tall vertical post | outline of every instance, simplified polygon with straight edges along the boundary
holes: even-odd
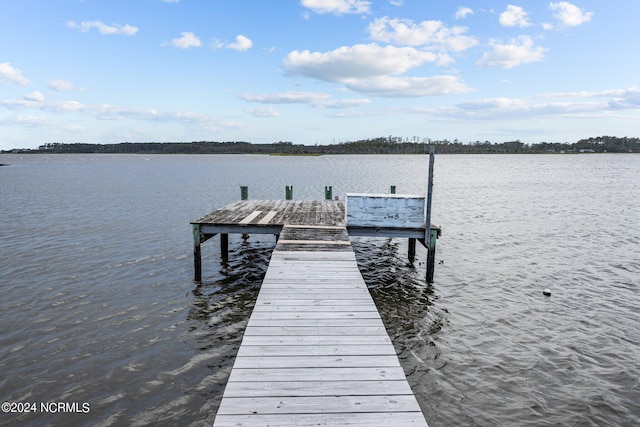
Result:
[[[408,259],[411,264],[413,264],[415,260],[416,250],[416,238],[409,238],[408,241]]]
[[[220,236],[220,240],[221,258],[225,260],[228,260],[228,251],[229,241],[228,234],[226,233],[221,233]]]
[[[200,224],[192,224],[193,237],[194,259],[194,281],[199,282],[201,281],[202,268],[201,257],[201,243]]]
[[[245,201],[248,200],[248,186],[240,186],[241,192],[241,200]],[[249,238],[249,235],[246,234],[242,234],[243,241]]]
[[[433,281],[435,258],[435,242],[437,235],[436,231],[435,238],[431,231],[431,205],[432,201],[433,179],[434,158],[435,152],[435,147],[431,144],[429,151],[429,169],[428,180],[427,197],[425,211],[426,209],[425,228],[425,243],[428,243],[428,251],[426,271],[426,281],[431,284]]]
[[[286,200],[292,200],[293,198],[293,186],[286,186],[285,189]]]
[[[438,232],[439,231],[434,229],[430,231],[430,237],[427,243],[428,243],[427,265],[426,280],[427,283],[433,283],[435,264],[435,257],[436,243]]]

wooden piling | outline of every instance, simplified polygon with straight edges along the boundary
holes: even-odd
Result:
[[[225,260],[228,260],[228,249],[229,243],[228,234],[226,233],[221,233],[220,236],[220,240],[221,258]]]
[[[429,151],[429,165],[428,184],[426,205],[425,232],[425,243],[428,247],[428,251],[426,271],[426,279],[427,283],[432,283],[434,274],[435,252],[435,247],[437,235],[437,231],[431,231],[431,209],[433,185],[433,176],[434,162],[435,148],[432,144]]]
[[[332,187],[330,186],[325,186],[325,200],[332,200],[333,196],[332,195]]]
[[[438,234],[438,230],[430,230],[430,236],[428,242],[427,240],[428,248],[427,260],[426,281],[428,283],[433,283],[434,274],[435,266],[435,259],[436,241]]]
[[[202,264],[201,261],[201,243],[200,224],[192,224],[193,238],[194,260],[194,281],[199,282],[201,281]]]
[[[408,241],[408,258],[409,262],[413,264],[415,260],[416,250],[416,238],[409,238]]]

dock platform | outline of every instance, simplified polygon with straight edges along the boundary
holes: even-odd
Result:
[[[201,255],[201,244],[215,236],[220,234],[220,248],[222,258],[228,258],[228,234],[271,234],[279,237],[284,226],[291,225],[336,226],[346,227],[349,236],[409,238],[409,261],[414,262],[416,241],[420,242],[428,250],[427,269],[427,281],[432,282],[436,240],[441,234],[440,227],[431,224],[427,231],[423,218],[419,223],[407,223],[395,224],[386,222],[384,217],[381,221],[368,220],[364,221],[348,221],[344,202],[337,200],[241,200],[218,209],[191,223],[193,231],[194,251],[194,281],[200,281],[202,268]],[[406,199],[404,195],[385,195],[386,199],[402,201]]]
[[[245,227],[277,227],[265,220],[288,222],[279,227],[279,238],[243,338],[214,423],[214,427],[241,426],[398,426],[427,426],[424,416],[411,390],[373,300],[359,271],[339,203],[285,204],[283,212],[272,214],[274,205],[256,202],[244,211],[230,220],[241,222],[257,211],[261,212],[243,223]],[[304,219],[296,221],[286,216],[302,209]],[[232,231],[220,224],[222,231]]]

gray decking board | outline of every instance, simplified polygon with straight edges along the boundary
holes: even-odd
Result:
[[[249,200],[245,201],[237,201],[226,206],[218,209],[193,222],[195,224],[237,225],[255,211],[261,213],[245,225],[275,225],[282,226],[286,224],[304,224],[344,226],[345,214],[344,205],[341,201],[325,200],[296,201],[288,200]],[[259,222],[265,218],[270,215],[269,221],[262,224]]]
[[[345,227],[289,227],[285,225],[273,254],[232,370],[213,427],[238,426],[309,426],[314,425],[337,426],[427,426],[426,421],[410,388],[389,337],[357,266],[355,255],[350,245],[334,245],[331,241],[349,241]],[[318,212],[324,212],[320,204],[310,206],[309,215],[299,218],[318,222]]]
[[[291,427],[329,426],[360,427],[384,427],[407,426],[425,426],[423,414],[416,412],[407,412],[385,413],[373,412],[375,413],[348,413],[326,414],[292,414],[280,415],[274,414],[252,415],[220,415],[216,420],[216,427],[268,426]]]

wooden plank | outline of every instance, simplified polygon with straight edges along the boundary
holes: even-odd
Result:
[[[247,224],[248,224],[252,221],[262,213],[262,211],[254,211],[239,222],[240,225]]]
[[[336,330],[337,332],[343,328],[366,327],[384,327],[382,321],[378,318],[345,318],[323,319],[261,319],[251,319],[246,327],[306,327],[329,328],[341,328]]]
[[[305,299],[301,298],[295,299],[285,299],[278,301],[272,301],[271,299],[261,298],[259,294],[255,305],[256,309],[260,305],[275,307],[304,306],[322,306],[326,307],[343,306],[348,309],[350,307],[361,307],[370,309],[371,305],[370,301],[366,298],[356,299]]]
[[[308,284],[305,280],[306,289],[329,290],[338,290],[345,289],[345,284],[333,282],[327,279],[328,280],[318,280]],[[298,285],[301,281],[299,279],[291,278],[285,278],[281,284],[276,281],[270,281],[262,284],[265,289],[300,289]],[[363,290],[367,289],[366,284],[357,283],[351,286],[354,289],[361,289]]]
[[[270,293],[266,289],[264,296],[259,296],[260,300],[262,300],[268,297],[273,298],[277,295],[277,300],[280,302],[287,300],[309,300],[318,301],[323,300],[334,301],[345,300],[356,301],[360,300],[365,301],[370,301],[371,296],[360,293],[346,292],[348,293],[328,292],[307,292],[291,293],[277,292],[271,293],[276,295],[267,295]]]
[[[288,335],[280,336],[250,336],[244,335],[241,347],[245,345],[249,346],[260,345],[287,345],[294,346],[298,345],[311,346],[340,345],[373,345],[371,346],[391,344],[390,338],[386,335],[364,336],[351,336],[337,335],[315,336],[292,336]]]
[[[349,356],[345,355],[317,356],[277,356],[237,357],[234,364],[234,369],[261,368],[267,368],[271,369],[284,368],[292,369],[303,368],[340,368],[385,367],[400,366],[397,356],[393,355],[366,355]]]
[[[237,357],[287,356],[334,356],[338,355],[343,356],[355,356],[362,355],[366,356],[377,355],[396,355],[394,347],[390,344],[361,344],[357,345],[349,344],[317,345],[249,345],[243,343],[238,352]]]
[[[302,318],[276,319],[264,319],[252,317],[249,321],[247,327],[311,327],[334,328],[361,327],[382,327],[384,326],[380,318],[354,318],[312,319]]]
[[[291,224],[287,224],[288,229],[289,228],[296,228],[311,229],[315,229],[336,230],[341,230],[345,228],[344,226],[340,226],[320,225],[307,225]]]
[[[327,245],[349,245],[352,243],[349,241],[333,241],[311,240],[286,240],[282,239],[277,242],[280,244],[303,244],[308,245],[306,244]]]
[[[278,212],[279,211],[272,211],[274,210],[270,211],[257,223],[260,225],[264,225],[269,224]]]
[[[261,381],[239,382],[230,382],[225,390],[225,397],[256,397],[299,396],[330,396],[351,395],[367,390],[368,395],[410,395],[412,391],[407,382],[403,380],[393,381],[311,381],[269,382]]]
[[[287,287],[280,286],[265,288],[262,296],[263,298],[270,297],[280,299],[301,299],[336,298],[344,298],[353,297],[353,299],[365,299],[369,300],[370,297],[362,292],[367,290],[364,288],[323,288],[318,288],[313,286],[301,288],[299,287]]]
[[[220,414],[268,414],[325,413],[394,412],[421,411],[413,395],[393,395],[391,396],[328,396],[260,397],[233,398],[223,399],[218,412]]]
[[[272,261],[280,262],[289,260],[298,261],[312,260],[317,261],[346,261],[344,262],[356,261],[355,255],[353,251],[347,252],[325,252],[321,253],[307,252],[298,252],[282,250],[278,252],[278,256],[276,258],[272,258]]]
[[[421,412],[395,412],[389,413],[373,412],[371,413],[344,413],[322,414],[294,414],[278,415],[274,414],[228,415],[220,415],[216,417],[214,427],[276,426],[283,427],[313,427],[322,426],[345,427],[393,427],[397,426],[418,427],[428,427]]]
[[[339,369],[335,368],[307,368],[289,369],[285,368],[271,369],[232,369],[229,379],[229,381],[327,381],[355,381],[388,380],[406,380],[402,367],[362,367],[358,368]]]
[[[358,336],[384,334],[386,333],[385,327],[368,327],[364,326],[360,327],[339,327],[329,328],[322,326],[303,326],[299,327],[293,326],[282,326],[266,327],[254,326],[245,331],[245,336],[257,335],[261,335],[265,336],[274,335],[278,336],[283,335],[311,335],[316,336],[340,334],[347,336]]]
[[[380,319],[379,315],[376,311],[370,310],[365,311],[343,311],[339,312],[331,311],[290,311],[280,312],[254,311],[251,316],[251,320],[263,320],[267,319],[271,320],[290,319]]]
[[[366,303],[362,303],[357,305],[351,306],[347,304],[327,304],[314,306],[306,305],[292,305],[289,300],[287,304],[272,303],[268,301],[264,301],[259,305],[254,306],[253,313],[264,313],[287,312],[291,313],[302,312],[308,313],[317,312],[323,312],[330,311],[338,314],[345,312],[371,312],[372,308],[370,304]]]

